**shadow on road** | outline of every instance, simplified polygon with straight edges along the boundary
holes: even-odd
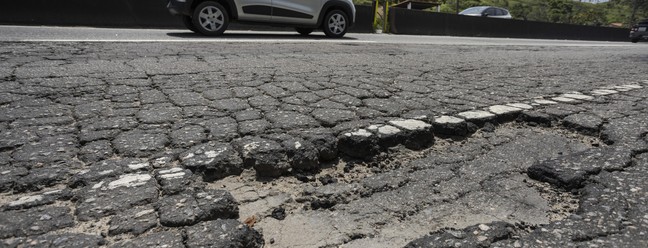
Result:
[[[311,34],[307,36],[303,36],[298,34],[286,33],[269,33],[261,31],[257,33],[237,33],[235,32],[225,33],[222,35],[213,37],[205,36],[191,32],[181,32],[167,33],[168,36],[179,38],[204,39],[267,39],[275,39],[298,40],[316,40],[331,39],[322,34]],[[357,40],[357,38],[349,37],[342,37],[334,40]]]

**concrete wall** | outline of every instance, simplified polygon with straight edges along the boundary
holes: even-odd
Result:
[[[390,10],[390,32],[397,34],[438,35],[492,37],[527,38],[552,39],[596,40],[605,41],[627,41],[630,29],[562,24],[527,21],[465,16],[450,14],[438,13],[398,8],[394,8]]]
[[[0,24],[43,25],[76,26],[111,27],[133,27],[156,28],[184,28],[179,18],[171,15],[166,8],[167,0],[12,0],[5,1],[0,9]],[[373,32],[371,27],[373,19],[371,6],[357,6],[356,25],[350,32]],[[292,28],[282,28],[246,25],[233,23],[230,28],[235,29],[281,30],[292,30]]]

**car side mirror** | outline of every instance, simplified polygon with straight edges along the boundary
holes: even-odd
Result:
[[[488,13],[484,13],[483,12],[482,17],[487,17],[490,15]]]

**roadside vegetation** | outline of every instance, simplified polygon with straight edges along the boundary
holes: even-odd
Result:
[[[573,0],[459,0],[459,11],[469,7],[486,5],[489,6],[496,6],[509,9],[515,19],[535,21],[600,26],[613,26],[628,27],[641,20],[648,18],[648,0],[611,0],[607,2],[595,4],[582,2]],[[456,0],[417,0],[415,1],[434,2],[441,2],[440,12],[447,13],[457,13]],[[353,0],[358,4],[371,4],[372,0]],[[390,0],[390,2],[395,3],[401,2],[406,0]],[[436,7],[428,10],[431,11],[436,11]]]

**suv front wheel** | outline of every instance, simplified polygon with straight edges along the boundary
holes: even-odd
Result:
[[[323,25],[323,30],[326,36],[333,38],[340,38],[344,36],[348,30],[348,26],[349,22],[348,17],[345,12],[336,9],[336,10],[329,11],[325,17]]]
[[[192,17],[193,24],[195,28],[199,33],[210,36],[217,36],[222,34],[227,29],[229,22],[229,18],[228,14],[225,9],[222,5],[216,2],[211,1],[207,1],[200,4],[194,9]]]

